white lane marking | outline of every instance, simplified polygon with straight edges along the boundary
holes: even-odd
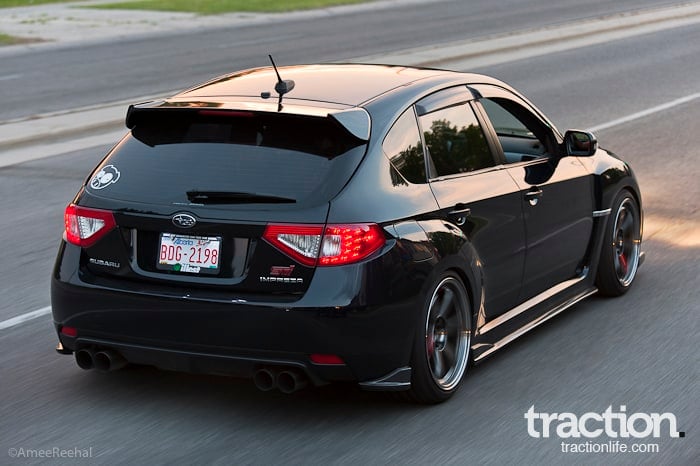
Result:
[[[676,99],[672,101],[643,110],[614,120],[591,127],[588,130],[592,132],[600,131],[614,127],[664,111],[690,102],[696,99],[700,98],[700,93],[695,93],[690,95]]]
[[[4,321],[0,322],[0,330],[2,330],[13,327],[28,321],[51,313],[51,306],[47,306],[40,309],[27,313],[14,317]]]
[[[10,75],[0,76],[0,81],[3,81],[17,79],[22,77],[24,75],[20,74],[14,74]]]

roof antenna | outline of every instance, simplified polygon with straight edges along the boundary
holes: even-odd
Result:
[[[282,110],[282,100],[284,95],[294,89],[295,83],[293,80],[282,80],[275,63],[270,53],[268,56],[271,62],[278,79],[278,81],[275,85],[275,91],[279,94],[278,103],[278,112]]]

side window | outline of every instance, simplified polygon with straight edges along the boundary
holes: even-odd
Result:
[[[498,135],[514,136],[535,139],[534,135],[520,120],[494,100],[486,98],[480,101],[484,108],[492,124]]]
[[[552,133],[546,126],[529,111],[517,103],[508,99],[495,97],[493,98],[483,98],[479,101],[486,112],[496,132],[504,153],[507,163],[516,163],[547,156],[556,152],[556,144],[552,139]]]
[[[423,151],[418,125],[412,108],[410,108],[401,115],[387,135],[383,143],[383,150],[399,173],[408,181],[415,184],[426,183],[426,174]]]
[[[489,167],[495,164],[481,127],[471,107],[467,104],[463,104],[446,108],[421,116],[420,121],[424,134],[425,141],[434,171],[433,176],[443,176],[469,172]]]

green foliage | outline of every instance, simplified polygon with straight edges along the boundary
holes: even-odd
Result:
[[[11,45],[23,42],[22,39],[12,36],[5,34],[0,33],[0,46],[5,45]]]
[[[14,7],[23,6],[30,6],[49,3],[65,3],[70,0],[0,0],[0,8]]]
[[[368,0],[141,0],[130,2],[119,2],[92,6],[93,8],[116,9],[130,9],[164,11],[185,12],[192,12],[202,14],[214,14],[232,12],[280,12],[309,9],[320,8],[337,5],[363,3]]]

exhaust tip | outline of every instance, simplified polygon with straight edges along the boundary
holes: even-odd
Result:
[[[262,391],[268,391],[273,390],[276,386],[276,380],[275,373],[268,369],[261,369],[256,371],[253,378],[254,383],[257,388]]]
[[[95,368],[95,363],[93,355],[93,351],[88,349],[82,349],[75,352],[75,359],[77,364],[81,369],[86,370],[90,370]]]
[[[100,351],[94,354],[93,358],[95,370],[105,372],[117,370],[125,366],[127,362],[120,354],[112,350],[103,350],[105,351]]]
[[[277,377],[277,386],[282,393],[289,394],[293,393],[305,387],[308,383],[307,378],[297,371],[281,371]]]

